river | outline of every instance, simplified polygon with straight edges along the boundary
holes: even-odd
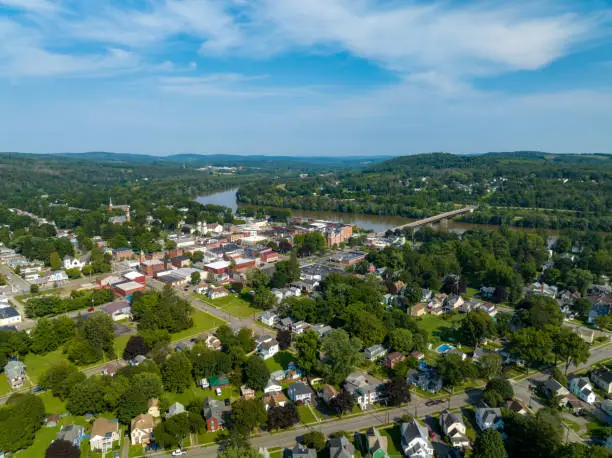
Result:
[[[366,230],[372,230],[376,232],[382,232],[417,220],[415,219],[392,216],[324,211],[314,211],[294,209],[290,209],[292,216],[299,217],[306,217],[320,220],[335,221],[353,225]],[[224,206],[230,208],[235,214],[240,204],[236,201],[237,187],[229,190],[214,192],[198,196],[195,200],[203,205],[210,204]],[[460,222],[448,219],[447,230],[452,232],[461,233],[476,227],[480,227],[490,229],[497,229],[498,226]],[[431,226],[435,229],[439,229],[439,224],[435,224]]]

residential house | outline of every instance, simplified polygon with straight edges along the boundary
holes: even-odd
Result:
[[[25,365],[23,362],[16,360],[10,360],[4,367],[4,373],[8,381],[10,386],[12,390],[18,389],[22,387],[26,380],[26,376]]]
[[[466,301],[459,307],[459,311],[463,313],[468,313],[479,308],[481,304],[480,300],[475,299],[471,299],[467,301]]]
[[[113,377],[121,367],[118,363],[112,362],[110,362],[103,366],[101,373],[104,375],[107,375]]]
[[[82,441],[85,435],[85,430],[84,426],[71,424],[63,426],[57,434],[56,439],[59,440],[64,440],[69,442],[76,447],[80,447]]]
[[[228,296],[229,292],[226,288],[222,286],[217,286],[219,287],[211,287],[208,289],[207,296],[211,299],[216,299]]]
[[[586,377],[574,377],[569,380],[569,387],[570,391],[580,399],[585,402],[589,404],[593,404],[595,402],[596,398],[592,385]]]
[[[543,389],[549,398],[553,396],[560,397],[564,395],[569,394],[569,391],[562,385],[558,381],[551,377],[543,383]]]
[[[439,420],[440,426],[443,432],[450,440],[453,447],[464,448],[469,446],[470,442],[466,434],[466,427],[460,414],[456,414],[450,413],[447,409],[441,413]]]
[[[503,422],[500,408],[490,408],[476,408],[476,420],[477,424],[482,431],[492,428],[498,430],[503,428]]]
[[[343,434],[342,436],[330,439],[328,443],[329,453],[330,458],[355,458],[355,448],[347,438]]]
[[[594,343],[595,335],[595,330],[582,327],[577,327],[579,328],[574,328],[575,332],[586,342],[590,344]]]
[[[300,335],[301,334],[305,331],[311,327],[308,323],[301,321],[297,322],[296,322],[291,325],[291,331],[296,334]]]
[[[153,417],[154,418],[159,418],[161,415],[159,407],[159,401],[157,398],[153,398],[148,400],[148,409],[147,413]]]
[[[278,392],[282,391],[282,387],[276,380],[270,379],[269,379],[266,385],[263,390],[265,394],[271,393]]]
[[[13,307],[7,305],[0,308],[0,326],[11,326],[21,322],[22,318],[19,312]]]
[[[270,408],[279,407],[284,407],[289,401],[288,399],[282,391],[272,392],[264,395],[262,399],[264,405],[267,412]]]
[[[382,435],[373,427],[372,427],[366,431],[366,448],[369,455],[373,458],[387,458],[388,437]]]
[[[370,405],[380,401],[383,383],[365,374],[356,372],[348,376],[344,383],[344,389],[354,397],[362,410],[368,409]]]
[[[223,429],[231,408],[229,406],[225,406],[224,402],[208,397],[204,399],[203,413],[206,423],[207,431],[214,432]]]
[[[80,270],[84,267],[86,263],[81,261],[78,259],[69,256],[65,256],[63,259],[63,268],[66,269],[71,269],[75,268]]]
[[[331,400],[338,396],[339,393],[338,390],[331,385],[326,384],[318,388],[318,396],[327,404],[329,404]]]
[[[295,403],[300,403],[305,405],[309,405],[313,399],[313,391],[306,383],[302,382],[296,382],[288,387],[287,392],[290,399]]]
[[[230,386],[230,382],[228,377],[224,375],[219,375],[221,376],[213,376],[209,378],[209,388],[214,389],[218,388],[222,389],[226,388]]]
[[[120,300],[106,305],[100,308],[102,311],[108,315],[115,321],[131,318],[131,306],[129,302],[124,300]]]
[[[372,346],[365,349],[364,354],[365,359],[369,361],[373,361],[378,359],[386,355],[387,351],[382,345],[378,344],[377,344]]]
[[[216,336],[212,335],[208,335],[204,341],[204,343],[208,349],[214,350],[217,351],[221,350],[222,346],[221,342]]]
[[[386,355],[383,360],[383,364],[390,369],[394,369],[394,368],[397,364],[398,363],[405,360],[407,358],[402,353],[398,352],[393,352]]]
[[[247,400],[251,400],[256,398],[256,391],[250,388],[245,385],[241,385],[241,395],[243,399]]]
[[[443,383],[434,368],[427,366],[418,369],[410,371],[407,376],[407,384],[415,386],[423,390],[434,394],[438,392],[442,389]]]
[[[451,294],[445,299],[444,304],[444,309],[445,311],[449,311],[458,309],[462,304],[463,306],[464,301],[462,297],[458,295]]]
[[[57,427],[59,423],[60,419],[60,415],[56,414],[54,414],[47,416],[44,420],[44,426],[47,427]]]
[[[600,409],[605,412],[608,416],[612,417],[612,399],[604,399],[600,404]]]
[[[271,339],[271,340],[261,343],[257,348],[259,356],[263,359],[266,360],[271,358],[279,352],[279,343],[275,339]]]
[[[285,376],[285,371],[281,370],[276,370],[270,374],[270,380],[278,382],[284,380]]]
[[[278,319],[278,315],[276,313],[269,311],[265,311],[260,317],[260,321],[264,324],[268,326],[273,327],[276,323]]]
[[[407,458],[433,458],[434,454],[432,446],[429,440],[427,428],[420,424],[417,420],[413,418],[409,422],[401,423],[401,443],[402,451]]]
[[[178,402],[174,402],[169,408],[166,414],[166,419],[168,419],[176,415],[186,412],[184,405]]]
[[[515,413],[523,416],[528,414],[528,412],[524,405],[518,400],[508,400],[506,404],[506,408],[511,411]]]
[[[113,449],[113,443],[120,441],[119,430],[119,425],[117,420],[110,420],[100,417],[95,420],[92,426],[90,437],[90,445],[91,451],[98,452],[104,454]]]
[[[418,303],[410,307],[410,315],[414,317],[417,317],[424,316],[426,311],[426,304],[424,303]]]
[[[609,394],[612,393],[612,371],[603,368],[599,369],[593,371],[590,376],[591,381],[597,386],[603,390],[604,392]]]
[[[318,334],[320,338],[322,338],[329,334],[329,333],[333,331],[333,328],[331,326],[327,325],[319,324],[315,324],[317,325],[312,326],[312,330]]]
[[[295,448],[288,450],[288,454],[284,455],[288,458],[317,458],[317,453],[315,449],[311,449],[307,448],[301,444],[297,444]]]
[[[133,445],[148,445],[152,440],[154,425],[153,415],[147,414],[140,414],[131,421],[130,433],[131,443]]]
[[[277,326],[279,329],[284,330],[291,330],[291,328],[293,324],[293,319],[289,317],[286,317],[281,319]]]

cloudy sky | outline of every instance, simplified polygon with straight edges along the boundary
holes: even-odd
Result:
[[[157,154],[186,152],[306,155],[401,154],[436,151],[475,152],[528,149],[558,152],[612,152],[612,3],[603,0],[571,1],[281,0],[0,0],[0,151],[45,152],[75,152],[96,150]]]

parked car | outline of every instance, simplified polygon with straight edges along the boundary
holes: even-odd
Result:
[[[215,391],[217,396],[221,396],[222,394],[222,390],[220,388],[216,388],[216,390]]]
[[[89,312],[93,312],[94,311],[94,307],[90,307],[86,310]]]
[[[38,393],[44,391],[44,388],[40,387],[41,386],[37,386],[32,389],[33,394],[34,393]]]
[[[173,451],[171,455],[174,456],[180,456],[185,455],[188,453],[184,450],[178,449],[174,451]]]
[[[229,398],[227,398],[224,400],[225,406],[230,406],[231,404],[231,402]]]
[[[440,404],[444,402],[443,400],[432,400],[425,403],[426,406],[432,406]]]

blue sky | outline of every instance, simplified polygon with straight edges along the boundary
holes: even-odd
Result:
[[[435,151],[476,152],[528,149],[556,152],[612,152],[612,3],[605,1],[553,1],[283,0],[0,0],[0,151],[51,152],[110,151],[153,154],[218,153],[306,155],[396,155]]]

